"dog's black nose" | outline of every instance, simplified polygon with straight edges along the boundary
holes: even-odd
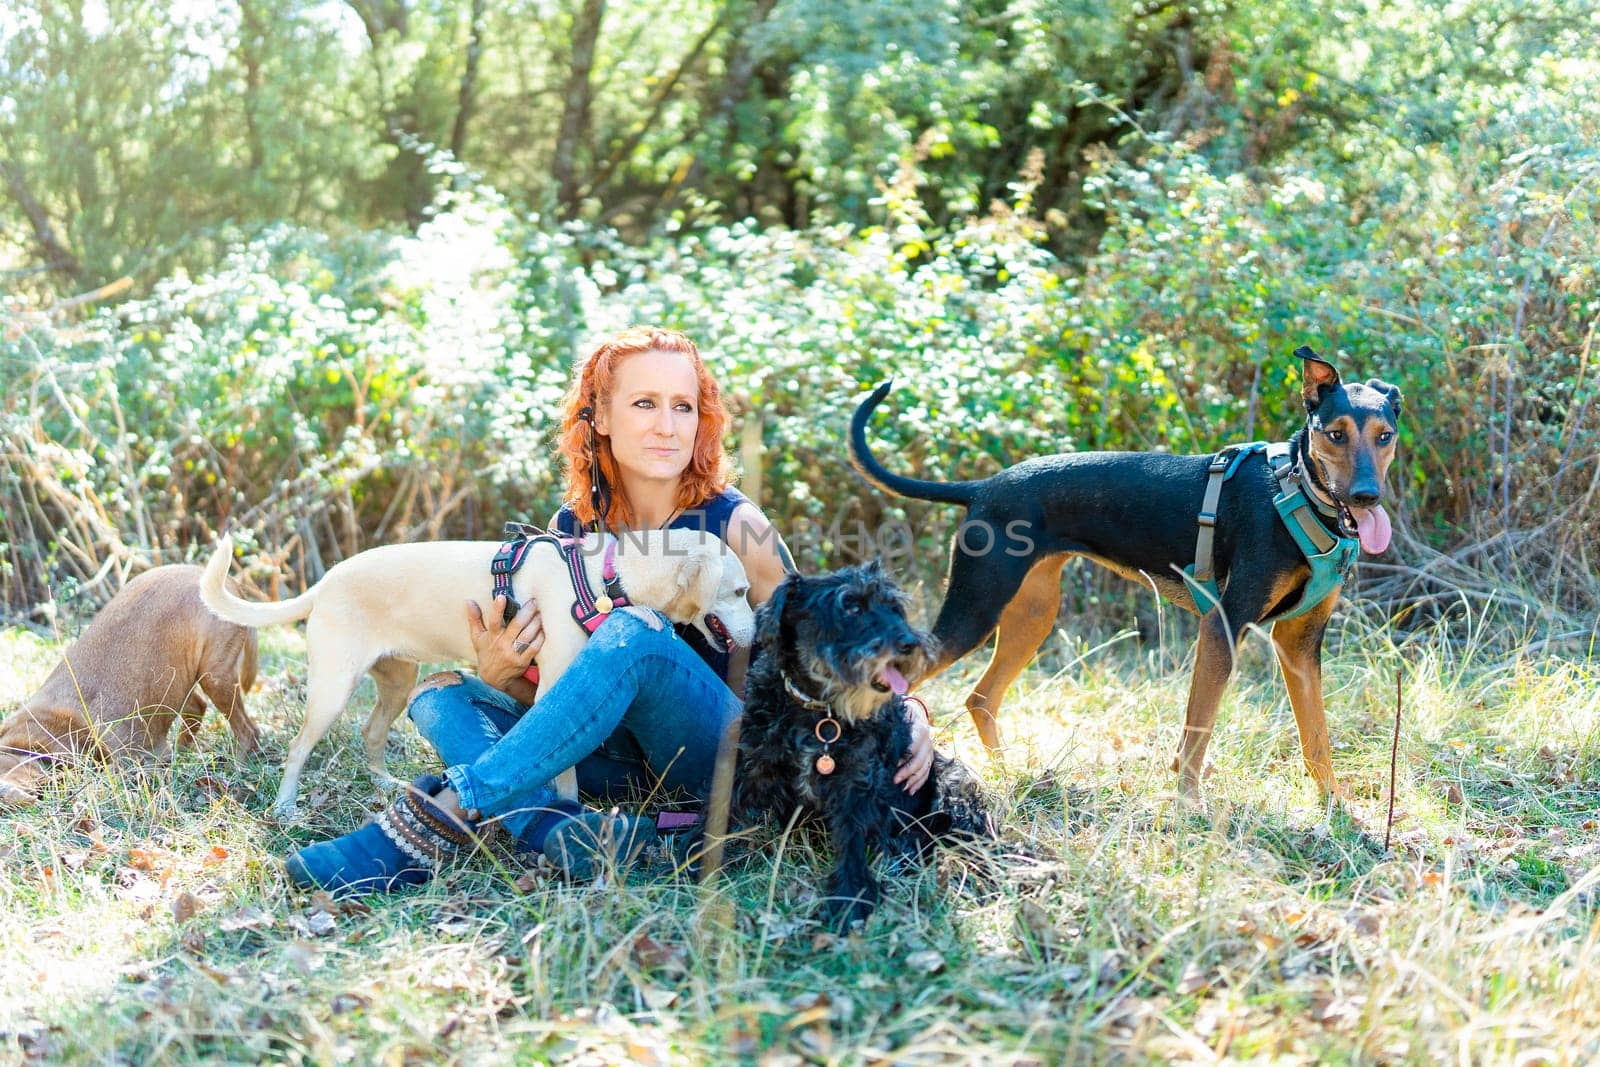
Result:
[[[1362,508],[1370,508],[1378,504],[1380,500],[1380,494],[1375,492],[1360,492],[1350,494],[1349,502],[1352,506]]]

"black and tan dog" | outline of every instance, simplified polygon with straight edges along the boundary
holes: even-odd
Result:
[[[945,483],[911,479],[888,472],[868,451],[864,425],[890,386],[882,385],[858,407],[851,424],[851,454],[860,473],[878,488],[905,496],[964,505],[969,511],[952,551],[947,592],[933,629],[935,649],[928,675],[938,673],[985,641],[998,628],[997,650],[966,704],[987,747],[999,747],[995,719],[1003,693],[1053,628],[1059,605],[1059,575],[1066,560],[1081,555],[1141,584],[1153,584],[1179,607],[1203,617],[1177,764],[1182,793],[1198,802],[1202,765],[1221,697],[1233,669],[1236,647],[1247,625],[1271,623],[1271,635],[1297,721],[1304,763],[1325,796],[1336,792],[1321,687],[1320,643],[1344,576],[1315,574],[1297,536],[1334,542],[1353,561],[1356,545],[1376,554],[1389,544],[1388,519],[1379,505],[1385,473],[1394,456],[1401,392],[1381,380],[1345,385],[1332,365],[1302,346],[1303,395],[1308,421],[1281,449],[1282,467],[1261,450],[1214,456],[1099,452],[1057,455],[1027,460],[979,482]],[[1184,575],[1203,553],[1197,540],[1210,547],[1219,597]],[[1306,500],[1300,514],[1280,516],[1277,505],[1297,485]]]
[[[920,673],[928,662],[927,637],[907,622],[905,597],[875,562],[812,578],[791,575],[758,612],[756,638],[748,675],[732,810],[739,824],[767,815],[786,821],[796,813],[819,817],[829,832],[837,858],[828,892],[830,916],[843,925],[868,918],[881,893],[870,869],[869,849],[893,855],[919,854],[940,837],[994,837],[994,826],[975,776],[963,763],[936,752],[928,781],[913,795],[892,781],[912,736],[906,716],[907,675]]]

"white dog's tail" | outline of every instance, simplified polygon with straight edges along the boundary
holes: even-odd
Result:
[[[200,582],[202,600],[210,610],[221,618],[239,625],[254,628],[291,622],[306,618],[311,612],[319,590],[316,586],[291,599],[270,603],[262,603],[247,601],[235,595],[225,587],[232,554],[231,536],[224,535],[219,541],[214,554],[206,566]]]

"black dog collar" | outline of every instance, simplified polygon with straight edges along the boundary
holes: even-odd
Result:
[[[823,747],[823,751],[815,758],[814,767],[818,773],[825,776],[832,774],[836,767],[836,763],[829,751],[831,744],[836,743],[843,735],[843,726],[834,716],[830,705],[819,699],[808,695],[798,688],[786,672],[780,672],[786,692],[804,708],[820,713],[823,717],[819,719],[814,728],[814,734]]]
[[[829,704],[817,698],[810,696],[798,688],[786,672],[780,672],[786,692],[798,703],[809,710],[825,713],[831,717],[831,708]]]

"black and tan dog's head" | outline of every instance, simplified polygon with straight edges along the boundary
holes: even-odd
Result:
[[[774,656],[783,672],[806,693],[828,702],[841,719],[860,722],[875,713],[893,695],[905,695],[908,677],[918,677],[927,667],[930,657],[928,636],[907,621],[905,596],[877,561],[814,577],[790,576],[761,608],[756,619],[756,643],[763,656]]]
[[[1305,433],[1305,450],[1319,486],[1338,504],[1350,510],[1369,552],[1376,541],[1387,544],[1387,520],[1380,507],[1386,473],[1394,458],[1402,396],[1397,387],[1374,377],[1363,383],[1344,384],[1334,366],[1304,345],[1293,353],[1303,361],[1302,391],[1308,417]],[[1383,526],[1379,533],[1368,533],[1377,525]]]

